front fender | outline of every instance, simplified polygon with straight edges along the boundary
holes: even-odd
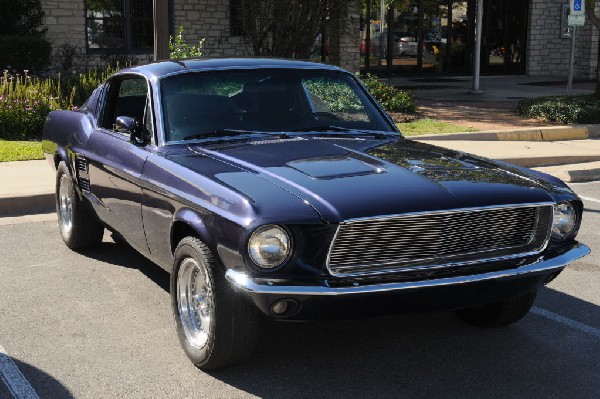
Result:
[[[174,214],[171,226],[171,232],[170,236],[171,242],[171,251],[174,253],[176,247],[179,241],[184,238],[183,233],[193,233],[208,246],[211,247],[214,242],[208,230],[204,221],[198,212],[190,208],[181,208]],[[185,231],[181,231],[186,227],[191,230]]]
[[[194,236],[199,238],[209,249],[223,272],[228,269],[243,265],[243,259],[238,250],[240,237],[243,235],[244,228],[232,222],[215,215],[206,214],[190,208],[181,208],[174,215],[171,227],[170,239],[171,241],[171,251],[173,255],[180,240],[188,236]]]

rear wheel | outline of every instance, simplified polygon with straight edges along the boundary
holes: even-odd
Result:
[[[482,307],[456,310],[455,313],[459,319],[469,324],[481,327],[498,327],[511,324],[520,320],[528,313],[532,306],[536,297],[537,291],[533,291],[526,294],[507,300],[489,304]]]
[[[180,242],[175,251],[175,263],[171,278],[172,305],[178,336],[185,353],[196,366],[204,370],[218,369],[241,362],[251,355],[257,340],[259,319],[257,310],[243,297],[232,290],[230,285],[219,270],[214,258],[208,249],[198,238],[186,237]]]
[[[62,161],[58,164],[56,179],[56,206],[60,231],[62,239],[69,248],[73,250],[96,244],[102,241],[104,228],[84,201],[80,199],[74,188],[73,180],[65,163]]]

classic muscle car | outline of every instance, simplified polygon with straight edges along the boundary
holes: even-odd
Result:
[[[171,274],[172,305],[177,333],[186,355],[201,369],[215,369],[248,359],[258,338],[261,317],[283,320],[371,317],[418,309],[449,309],[466,322],[478,326],[502,326],[518,321],[530,310],[538,289],[556,277],[568,263],[587,254],[590,249],[574,240],[581,222],[582,202],[564,183],[553,177],[527,169],[404,139],[387,115],[354,75],[335,66],[271,59],[210,59],[163,62],[122,70],[103,83],[77,111],[52,111],[46,122],[43,145],[47,159],[56,172],[56,202],[60,233],[67,247],[77,249],[101,242],[105,228]]]

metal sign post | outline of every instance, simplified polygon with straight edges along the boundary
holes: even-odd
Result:
[[[572,93],[573,77],[574,72],[575,50],[576,36],[577,30],[577,26],[573,26],[572,34],[570,58],[569,72],[568,79],[567,90],[567,94],[569,97]]]
[[[570,0],[570,14],[568,17],[568,25],[573,28],[572,35],[569,71],[567,87],[567,95],[571,96],[572,91],[575,57],[576,44],[577,26],[583,26],[585,22],[585,0]]]

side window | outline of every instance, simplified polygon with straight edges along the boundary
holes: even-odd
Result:
[[[143,127],[145,134],[152,138],[153,136],[153,124],[151,108],[151,103],[149,99],[149,93],[147,81],[142,77],[135,76],[123,78],[119,77],[115,78],[109,82],[109,91],[103,117],[101,127],[112,130],[117,117],[123,116],[127,116],[135,119],[140,127]]]
[[[361,101],[358,96],[345,82],[323,77],[325,78],[307,79],[302,80],[302,85],[305,91],[313,112],[320,112],[334,114],[337,119],[344,121],[370,121]]]

